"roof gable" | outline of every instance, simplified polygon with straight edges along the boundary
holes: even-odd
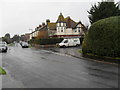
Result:
[[[56,23],[48,23],[48,28],[52,30],[56,30]]]
[[[57,24],[59,22],[65,22],[64,17],[62,14],[61,12],[57,20]]]
[[[75,27],[77,23],[69,17],[68,17],[64,19],[66,20],[65,21],[67,25],[67,28],[74,28]]]

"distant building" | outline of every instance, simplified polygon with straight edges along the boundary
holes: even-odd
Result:
[[[35,38],[41,33],[39,32],[44,32],[42,31],[48,32],[47,27],[48,26],[44,24],[46,23],[42,23],[42,25],[40,25],[37,27],[35,29],[30,35],[30,39]],[[47,35],[43,35],[47,37],[48,37],[48,33]]]
[[[30,39],[30,33],[26,33],[23,35],[21,35],[20,40],[23,41],[29,41]]]
[[[46,21],[46,26],[45,23],[41,25],[38,25],[40,26],[36,28],[35,31],[32,32],[30,36],[32,38],[33,37],[37,37],[37,36],[39,32],[44,30],[45,31],[47,32],[45,36],[48,37],[46,36],[51,37],[64,37],[62,38],[67,37],[82,37],[80,36],[85,35],[86,28],[82,23],[81,21],[77,22],[76,22],[69,17],[69,16],[65,18],[64,17],[61,12],[59,16],[58,17],[58,18],[56,22],[50,22],[50,21],[48,18]]]

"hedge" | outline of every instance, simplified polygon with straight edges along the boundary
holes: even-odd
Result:
[[[100,20],[92,24],[88,32],[85,37],[83,42],[82,47],[83,54],[91,53],[95,55],[103,56],[114,57],[120,57],[120,27],[119,29],[120,21],[120,16],[114,16],[116,17],[112,17]]]
[[[63,39],[64,38],[43,38],[39,39],[31,39],[29,43],[32,44],[37,44],[44,45],[48,45],[60,43]]]

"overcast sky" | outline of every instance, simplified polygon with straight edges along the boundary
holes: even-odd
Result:
[[[87,11],[90,10],[92,4],[93,4],[98,1],[102,1],[100,0],[65,0],[60,0],[56,2],[55,1],[57,0],[2,0],[2,2],[0,4],[0,37],[5,35],[6,33],[10,33],[12,37],[14,34],[18,34],[20,35],[25,33],[32,32],[28,29],[33,29],[34,31],[35,27],[36,27],[43,22],[46,22],[46,19],[50,19],[51,22],[56,22],[57,19],[61,11],[64,16],[65,17],[69,16],[74,20],[77,22],[81,20],[83,24],[88,25],[89,23],[88,15]],[[115,0],[115,2],[118,2],[120,0]]]

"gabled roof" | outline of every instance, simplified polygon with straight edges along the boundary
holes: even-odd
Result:
[[[81,21],[80,21],[76,23],[75,28],[78,24],[82,24],[80,25],[84,26]]]
[[[67,25],[67,28],[74,28],[75,27],[77,23],[74,21],[69,17],[65,18],[65,21]]]
[[[61,12],[60,15],[58,17],[57,22],[52,23],[54,22],[48,22],[47,27],[51,30],[56,30],[56,24],[60,22],[62,22],[66,23],[66,25],[67,27],[65,28],[74,28],[72,29],[76,28],[77,25],[80,24],[84,27],[84,25],[80,22],[76,22],[69,17],[69,16],[65,18],[64,17],[62,14]]]
[[[48,25],[49,29],[54,30],[56,30],[56,23],[48,23]]]
[[[65,22],[64,17],[62,14],[61,12],[57,20],[57,24],[59,22]]]

